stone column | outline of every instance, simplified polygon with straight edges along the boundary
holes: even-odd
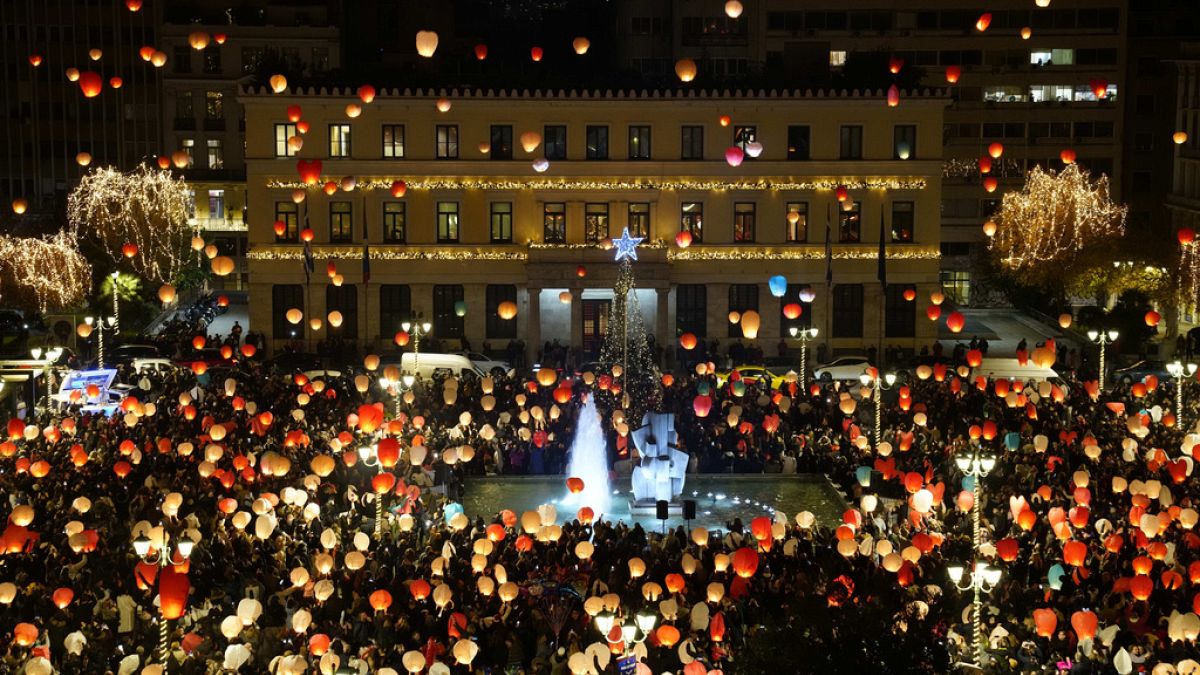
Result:
[[[664,362],[671,363],[674,352],[674,331],[669,327],[673,324],[669,319],[669,311],[670,287],[655,288],[657,296],[655,339],[657,345],[662,349]]]
[[[527,364],[531,366],[535,363],[541,343],[540,308],[540,288],[527,287],[528,301],[526,328],[526,352]]]
[[[570,319],[570,344],[572,348],[582,348],[582,343],[583,332],[582,325],[582,302],[583,288],[573,288],[569,290],[571,294]]]

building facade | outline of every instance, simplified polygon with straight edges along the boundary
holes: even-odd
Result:
[[[314,344],[333,337],[367,349],[386,349],[403,321],[420,314],[444,346],[499,349],[521,339],[532,356],[540,344],[554,340],[592,355],[599,351],[617,269],[606,243],[626,229],[645,239],[634,267],[644,324],[660,345],[673,345],[683,332],[727,344],[743,335],[727,315],[753,309],[763,317],[757,340],[770,354],[792,326],[816,326],[820,341],[836,352],[862,352],[871,345],[914,348],[933,339],[937,325],[924,318],[924,300],[938,285],[942,156],[940,138],[945,97],[912,93],[898,109],[882,105],[875,92],[652,92],[380,91],[372,104],[363,104],[351,89],[273,93],[244,89],[239,99],[245,108],[251,322],[279,347],[294,340]],[[299,106],[309,129],[298,152],[286,142],[299,131],[286,117],[289,106]],[[732,167],[725,154],[732,148],[762,153]],[[771,294],[767,279],[782,274],[789,284],[782,299]],[[887,254],[886,289],[879,283],[880,234]],[[517,317],[505,320],[498,311],[505,301],[517,304]],[[312,273],[305,273],[304,238],[311,237]],[[800,317],[784,317],[784,306],[801,304]],[[675,243],[681,230],[693,238],[687,249]],[[302,322],[288,321],[292,308],[305,313]],[[832,280],[826,283],[827,231]],[[342,316],[340,328],[327,321],[334,310]]]
[[[693,58],[701,69],[695,83],[791,79],[857,86],[862,76],[888,78],[892,65],[900,65],[896,79],[930,87],[948,87],[953,101],[945,113],[942,222],[942,278],[947,294],[966,304],[971,302],[972,257],[981,255],[985,239],[980,226],[995,210],[1004,191],[1021,187],[1025,173],[1035,165],[1061,169],[1061,151],[1073,150],[1081,166],[1110,177],[1114,195],[1127,198],[1122,148],[1128,3],[1123,0],[1088,4],[1086,8],[1056,1],[1042,9],[1028,0],[998,0],[970,9],[953,0],[821,2],[794,3],[787,0],[742,0],[744,11],[736,20],[725,15],[723,0],[626,0],[617,3],[620,66],[649,75],[670,75],[676,59]],[[993,162],[992,176],[999,180],[994,193],[985,191],[977,162],[995,142],[1003,145],[1003,156]],[[982,32],[976,26],[986,12],[991,21]],[[1134,215],[1130,222],[1148,222],[1151,218]]]
[[[244,289],[248,281],[245,255],[247,248],[245,217],[246,206],[245,119],[237,97],[239,85],[279,67],[294,77],[318,78],[340,66],[339,30],[331,24],[326,8],[317,2],[243,12],[235,18],[241,23],[170,23],[193,15],[176,6],[161,29],[163,49],[170,56],[163,73],[163,146],[167,155],[182,149],[191,159],[183,173],[194,193],[189,222],[210,242],[216,244],[221,254],[234,258],[237,272],[220,280],[224,287]],[[196,3],[190,10],[202,18],[213,14],[203,12],[205,3]],[[206,38],[199,50],[193,47],[190,38],[197,35]]]
[[[1183,228],[1200,229],[1200,43],[1189,43],[1182,52],[1181,57],[1173,64],[1177,77],[1176,95],[1176,129],[1186,135],[1186,142],[1174,144],[1173,180],[1166,206],[1171,215],[1170,224],[1173,231]]]

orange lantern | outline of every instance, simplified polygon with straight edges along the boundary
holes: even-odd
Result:
[[[55,590],[52,596],[53,603],[60,609],[67,607],[72,601],[74,597],[73,589],[62,587]]]
[[[1037,634],[1042,637],[1049,637],[1053,634],[1057,624],[1057,616],[1053,610],[1045,608],[1034,609],[1033,616]]]
[[[749,578],[754,575],[758,567],[759,559],[757,552],[750,548],[743,547],[734,552],[732,559],[732,565],[735,572],[740,578]]]
[[[680,336],[679,341],[680,345],[686,350],[693,350],[697,345],[697,337],[689,331],[688,333],[684,333]]]
[[[391,594],[387,590],[379,589],[370,594],[369,599],[370,605],[378,612],[387,610],[391,605],[393,600]]]
[[[581,478],[575,477],[569,477],[566,482],[567,487],[570,493],[577,494],[583,491],[584,487],[584,482]]]
[[[159,575],[160,612],[163,618],[167,620],[174,620],[181,617],[185,608],[190,587],[190,583],[187,574],[176,571],[175,566],[166,566]]]

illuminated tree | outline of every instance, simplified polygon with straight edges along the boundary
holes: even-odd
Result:
[[[660,376],[645,328],[637,297],[634,277],[630,261],[628,257],[621,259],[618,277],[614,285],[614,298],[610,308],[606,335],[601,350],[601,362],[620,366],[621,376],[613,379],[622,386],[620,393],[614,396],[607,392],[600,392],[598,403],[610,413],[615,410],[623,410],[629,429],[639,428],[644,412],[657,408],[661,394],[659,383]]]
[[[80,252],[75,237],[67,232],[43,238],[23,238],[0,235],[0,302],[7,306],[16,306],[43,311],[71,306],[80,302],[91,289],[91,268]]]
[[[184,180],[164,171],[143,164],[130,173],[122,173],[110,167],[99,168],[86,175],[68,198],[68,216],[72,232],[80,238],[86,237],[98,243],[114,261],[153,281],[165,283],[174,281],[189,259],[189,243],[192,233],[187,223],[188,202],[191,196]]]
[[[1058,173],[1037,167],[1030,171],[1022,191],[1006,193],[994,218],[997,228],[989,247],[993,261],[1014,280],[1024,285],[1066,285],[1079,275],[1097,267],[1111,265],[1124,230],[1127,208],[1110,200],[1107,176],[1103,176],[1093,181],[1085,170],[1072,163]]]

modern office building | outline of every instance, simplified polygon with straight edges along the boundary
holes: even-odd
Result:
[[[981,253],[985,240],[980,226],[993,211],[1003,191],[1020,187],[1024,173],[1035,164],[1060,168],[1062,150],[1073,150],[1081,166],[1109,175],[1115,195],[1129,199],[1122,143],[1128,108],[1125,104],[1128,3],[1122,0],[1081,4],[1055,0],[1043,9],[1029,0],[997,0],[972,11],[951,0],[908,2],[865,0],[794,3],[786,0],[742,0],[743,13],[736,19],[727,16],[723,0],[621,0],[617,5],[620,66],[653,77],[669,77],[678,58],[694,58],[700,69],[694,84],[710,87],[732,81],[804,82],[804,86],[861,86],[864,79],[891,78],[928,87],[948,87],[953,101],[945,113],[942,207],[942,279],[948,294],[965,304],[972,302],[972,257]],[[993,162],[992,176],[999,179],[995,193],[985,191],[977,162],[995,142],[1003,145],[1003,155]],[[1149,223],[1151,206],[1138,204],[1130,223]]]
[[[246,128],[242,108],[237,99],[238,86],[251,81],[264,81],[277,71],[298,78],[318,78],[340,65],[339,29],[331,24],[326,2],[282,3],[227,14],[217,3],[193,2],[186,8],[182,3],[171,8],[161,29],[162,48],[170,57],[163,71],[163,147],[168,155],[182,149],[191,162],[182,172],[195,193],[190,222],[225,255],[232,257],[238,265],[234,274],[221,280],[226,288],[246,289],[246,173],[245,164]]]
[[[872,346],[918,347],[934,338],[937,324],[924,317],[929,295],[938,285],[943,163],[940,138],[947,99],[939,92],[905,92],[904,104],[894,109],[881,103],[882,92],[782,91],[519,91],[499,90],[381,91],[366,105],[352,88],[304,89],[277,95],[264,88],[246,88],[238,97],[245,112],[251,324],[281,345],[295,340],[315,344],[332,336],[366,349],[387,348],[402,322],[419,313],[445,345],[499,348],[519,338],[533,355],[536,345],[554,339],[594,355],[599,350],[617,269],[606,243],[626,229],[644,240],[634,267],[645,325],[661,345],[673,345],[683,332],[727,344],[743,336],[728,314],[754,309],[762,318],[758,340],[770,354],[792,326],[814,326],[833,351],[861,353]],[[300,151],[287,141],[301,132],[286,113],[297,105],[308,128]],[[784,297],[774,297],[767,282],[775,274],[789,282]],[[886,289],[879,282],[880,235],[886,252]],[[515,319],[502,318],[498,307],[508,301],[519,306]],[[730,148],[747,155],[739,167],[725,159]],[[312,262],[306,274],[304,238],[311,238]],[[789,303],[803,307],[794,320],[783,316]],[[680,231],[692,236],[686,249],[675,243]],[[289,310],[303,311],[303,321],[289,321]],[[327,319],[335,310],[343,321],[336,328]],[[826,285],[828,252],[833,283]]]

